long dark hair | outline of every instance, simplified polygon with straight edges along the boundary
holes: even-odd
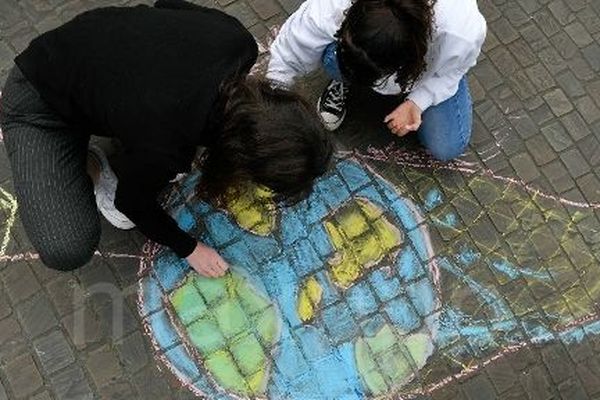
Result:
[[[202,176],[196,191],[203,198],[216,201],[222,200],[232,189],[251,183],[262,185],[273,191],[275,201],[291,204],[303,199],[310,193],[315,179],[326,172],[333,154],[333,146],[313,107],[299,95],[291,91],[275,86],[268,82],[251,77],[238,76],[222,84],[216,110],[220,115],[219,122],[212,128],[215,139],[208,149],[202,165]]]
[[[404,91],[408,91],[427,67],[425,58],[431,37],[433,26],[433,0],[356,0],[348,10],[345,19],[337,33],[338,41],[338,56],[340,67],[345,78],[354,83],[371,86],[379,79],[396,74],[396,81]]]

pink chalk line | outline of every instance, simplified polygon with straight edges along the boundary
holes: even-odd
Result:
[[[398,165],[420,168],[443,169],[452,171],[461,172],[472,175],[475,174],[485,176],[510,184],[518,186],[535,196],[558,202],[565,205],[579,208],[590,209],[600,209],[600,203],[593,203],[573,201],[556,195],[545,193],[520,179],[499,175],[489,169],[480,167],[475,163],[459,160],[446,163],[440,162],[433,159],[425,153],[405,150],[397,148],[393,143],[382,149],[369,146],[366,154],[356,150],[345,152],[362,159],[386,162],[392,162]]]

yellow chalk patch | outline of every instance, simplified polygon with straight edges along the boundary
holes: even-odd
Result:
[[[402,232],[389,221],[378,207],[366,199],[356,199],[355,203],[337,211],[333,219],[325,221],[325,228],[337,253],[329,260],[330,271],[333,282],[343,288],[348,288],[368,270],[381,261],[385,255],[402,243]]]
[[[227,197],[225,201],[226,208],[239,226],[250,232],[261,236],[265,236],[271,233],[275,227],[276,221],[276,206],[273,200],[273,193],[264,187],[256,186],[248,186],[241,189],[232,190]]]
[[[321,286],[315,278],[316,277],[309,277],[302,285],[298,297],[298,303],[297,308],[300,319],[304,322],[308,322],[314,318],[315,312],[317,307],[321,302],[323,290]]]

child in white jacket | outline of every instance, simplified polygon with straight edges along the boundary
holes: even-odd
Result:
[[[391,132],[401,137],[414,130],[423,144],[436,159],[449,160],[461,155],[470,140],[472,121],[472,105],[465,74],[475,64],[485,38],[486,24],[474,0],[424,0],[310,0],[306,0],[294,14],[285,22],[271,47],[271,59],[268,67],[267,78],[290,86],[297,76],[311,72],[321,64],[332,79],[319,100],[319,112],[327,129],[337,129],[345,117],[348,86],[352,84],[367,85],[383,95],[399,95],[400,105],[383,119]]]

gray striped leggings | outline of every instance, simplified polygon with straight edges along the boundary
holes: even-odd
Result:
[[[89,136],[75,131],[64,122],[43,102],[38,93],[26,79],[18,68],[14,67],[10,73],[5,85],[0,102],[0,123],[4,137],[4,143],[12,169],[13,179],[21,219],[28,237],[45,265],[53,269],[70,270],[80,267],[90,260],[97,246],[100,236],[100,222],[93,192],[93,185],[86,171],[86,161]]]

